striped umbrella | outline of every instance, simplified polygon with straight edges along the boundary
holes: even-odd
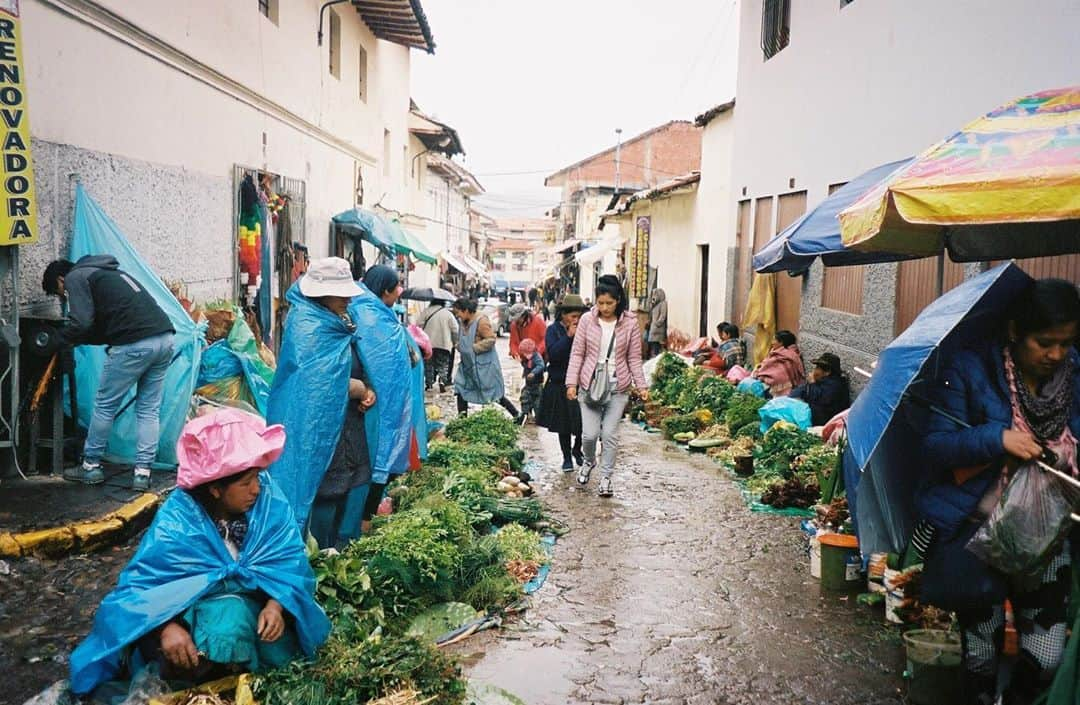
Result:
[[[955,262],[1057,255],[1080,252],[1080,85],[1034,94],[1009,103],[976,120],[916,158],[909,166],[894,173],[839,214],[843,245],[868,252],[881,251],[931,257],[947,249]]]

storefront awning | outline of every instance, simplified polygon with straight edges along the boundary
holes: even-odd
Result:
[[[406,254],[419,261],[432,265],[436,265],[438,260],[418,238],[403,228],[398,220],[394,219],[387,222],[394,239],[395,249],[400,254]]]
[[[396,252],[395,238],[393,231],[381,217],[371,211],[360,208],[354,208],[333,216],[332,220],[336,226],[350,236],[362,239],[367,241],[376,247],[389,253]]]
[[[607,253],[622,247],[626,240],[625,236],[619,235],[606,237],[595,244],[577,252],[574,257],[579,264],[590,265],[602,259]]]
[[[551,248],[550,252],[555,253],[560,253],[568,250],[579,244],[581,242],[575,238],[571,238]]]
[[[486,267],[478,260],[467,254],[463,254],[462,257],[466,264],[476,272],[477,276],[483,280],[487,281],[489,277]]]
[[[466,261],[465,256],[444,251],[440,256],[443,261],[452,268],[469,277],[476,277],[480,276]]]

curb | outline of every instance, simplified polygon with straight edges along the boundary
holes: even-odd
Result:
[[[164,497],[154,493],[145,493],[114,511],[98,519],[78,522],[59,527],[19,533],[0,532],[0,558],[18,558],[32,555],[49,558],[58,558],[73,554],[90,552],[102,548],[148,524]]]

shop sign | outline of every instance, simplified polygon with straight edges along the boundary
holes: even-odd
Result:
[[[0,245],[32,244],[38,240],[37,215],[30,133],[22,57],[19,0],[0,0],[0,133],[2,140],[0,151]]]
[[[628,296],[632,298],[644,298],[648,296],[649,254],[649,245],[651,226],[651,216],[639,216],[636,220],[635,236],[628,280]]]

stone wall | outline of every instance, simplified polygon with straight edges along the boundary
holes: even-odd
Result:
[[[40,239],[38,244],[23,246],[20,252],[20,303],[24,313],[43,314],[56,311],[56,300],[41,292],[41,275],[49,260],[69,255],[73,224],[76,179],[122,231],[142,257],[160,276],[171,281],[183,281],[196,302],[231,296],[233,264],[233,187],[231,174],[209,175],[35,139],[32,146],[38,199]]]

